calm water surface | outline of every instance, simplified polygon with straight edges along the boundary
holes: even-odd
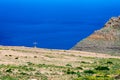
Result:
[[[0,45],[13,46],[23,46],[34,47],[33,42],[38,42],[37,47],[43,48],[60,49],[69,49],[74,46],[77,42],[83,39],[91,34],[96,30],[102,28],[106,21],[111,17],[120,15],[120,0],[0,0]]]

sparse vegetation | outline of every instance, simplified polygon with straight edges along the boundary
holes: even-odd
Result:
[[[97,62],[99,64],[94,64],[94,63],[90,65],[85,66],[86,64],[85,62],[84,65],[81,65],[86,67],[90,69],[88,70],[84,69],[80,67],[73,67],[69,64],[67,64],[64,66],[51,65],[45,64],[35,64],[31,62],[27,62],[26,64],[28,65],[19,65],[21,66],[13,65],[0,65],[0,75],[1,73],[0,79],[4,80],[27,80],[31,78],[28,76],[31,76],[35,78],[36,79],[48,80],[48,74],[52,76],[52,75],[56,75],[60,76],[59,74],[62,70],[62,75],[65,75],[73,77],[71,80],[118,80],[120,79],[119,74],[120,76],[120,59],[98,59]],[[40,69],[46,69],[48,72],[46,73],[41,73]],[[54,74],[52,73],[57,72],[57,74]],[[49,72],[52,72],[51,75]],[[105,61],[107,61],[107,65],[106,63]],[[101,65],[103,66],[100,66]],[[17,75],[14,75],[15,74]],[[22,79],[21,78],[22,76]]]
[[[47,52],[42,51],[45,53],[35,53],[40,51],[36,51],[37,52],[33,53],[34,51],[30,51],[30,49],[27,53],[27,50],[21,49],[23,50],[15,49],[14,49],[15,51],[13,51],[12,49],[12,54],[8,53],[4,54],[5,53],[1,54],[1,60],[0,62],[3,64],[0,64],[0,79],[3,80],[30,80],[34,79],[39,80],[119,80],[120,78],[120,59],[114,58],[105,58],[99,57],[99,53],[97,57],[94,57],[94,55],[90,56],[85,56],[79,55],[83,53],[77,53],[77,54],[73,52],[74,56],[70,56],[73,55],[67,54],[67,51],[60,52],[63,54],[56,54],[57,50],[56,52],[49,50],[49,52],[45,51]],[[1,62],[6,60],[8,63],[5,62],[5,64]],[[16,53],[17,51],[20,52],[20,53],[17,54]],[[19,54],[22,53],[22,55]],[[8,62],[10,61],[11,63]],[[24,51],[22,52],[20,51]],[[70,51],[68,52],[70,53]],[[15,52],[15,54],[13,53]],[[84,54],[86,54],[85,52]],[[90,54],[89,52],[88,54]],[[98,57],[100,58],[97,58]]]

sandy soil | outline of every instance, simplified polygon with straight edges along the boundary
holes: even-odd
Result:
[[[51,64],[64,65],[68,63],[75,62],[77,62],[83,60],[82,58],[80,60],[80,57],[91,57],[104,58],[120,58],[120,56],[113,56],[106,54],[94,53],[81,51],[67,50],[60,50],[44,49],[37,48],[21,47],[13,47],[9,46],[5,47],[6,46],[0,46],[0,64],[12,64],[19,65],[26,64],[26,62],[32,62],[38,64],[42,64],[46,63]],[[87,61],[86,59],[85,61]],[[89,60],[88,61],[89,63]]]

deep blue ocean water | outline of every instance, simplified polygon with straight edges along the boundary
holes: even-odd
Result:
[[[85,38],[94,32],[94,31],[99,29],[103,27],[107,20],[113,16],[119,16],[120,14],[120,0],[0,0],[0,45],[13,46],[25,46],[32,47],[34,46],[33,42],[38,42],[37,47],[43,48],[60,49],[69,49],[74,46],[77,42]]]

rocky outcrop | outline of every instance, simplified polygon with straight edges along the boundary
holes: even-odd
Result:
[[[105,25],[101,30],[96,31],[91,35],[85,39],[81,41],[74,47],[72,49],[76,50],[87,51],[94,52],[107,53],[116,54],[120,54],[120,16],[118,17],[112,17]]]

